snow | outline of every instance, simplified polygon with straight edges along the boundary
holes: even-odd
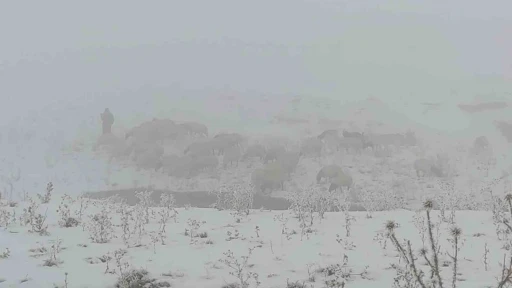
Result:
[[[433,197],[437,200],[447,197],[433,179],[417,179],[412,168],[413,159],[443,153],[451,158],[452,164],[461,173],[456,179],[455,195],[461,210],[456,212],[456,223],[463,231],[459,262],[460,272],[458,287],[484,287],[496,285],[504,255],[510,253],[503,248],[509,240],[498,239],[488,205],[489,195],[480,191],[492,179],[511,168],[510,146],[493,126],[493,121],[505,119],[511,108],[472,115],[464,114],[452,103],[441,104],[440,108],[424,114],[420,104],[385,103],[381,100],[371,99],[345,103],[339,100],[304,97],[290,105],[295,98],[291,96],[245,99],[220,95],[214,102],[206,98],[176,99],[155,96],[150,102],[159,104],[145,106],[132,99],[123,107],[109,106],[117,118],[112,132],[120,136],[131,127],[154,117],[169,117],[178,121],[190,120],[207,123],[211,134],[224,131],[241,133],[260,140],[266,137],[286,138],[294,145],[306,137],[316,136],[327,128],[326,119],[333,123],[341,123],[346,129],[367,130],[383,133],[401,133],[411,128],[425,142],[424,146],[392,153],[392,157],[376,156],[370,153],[360,155],[334,154],[302,159],[292,181],[286,184],[286,191],[277,191],[275,197],[311,184],[318,170],[324,165],[340,163],[353,174],[359,192],[363,188],[386,197],[403,196],[408,202],[403,209],[375,212],[372,218],[366,218],[366,212],[349,212],[354,218],[350,236],[345,236],[345,215],[341,212],[327,212],[321,222],[316,214],[311,234],[301,240],[301,228],[292,211],[272,211],[252,210],[247,217],[231,215],[230,211],[218,211],[214,209],[180,208],[176,223],[168,221],[166,245],[152,244],[150,231],[158,231],[158,208],[152,208],[156,214],[147,227],[140,247],[127,247],[121,238],[121,227],[114,227],[116,238],[105,244],[92,243],[88,230],[83,227],[60,228],[58,210],[61,198],[65,193],[76,199],[82,192],[147,187],[177,191],[209,191],[236,180],[246,180],[256,164],[249,162],[196,179],[182,180],[138,170],[124,163],[109,160],[91,151],[100,129],[99,114],[104,108],[97,105],[89,110],[71,109],[60,114],[55,107],[11,123],[2,133],[2,143],[5,155],[1,168],[4,192],[0,211],[16,212],[16,222],[0,229],[0,252],[9,248],[10,256],[0,259],[0,278],[4,287],[52,287],[63,284],[67,272],[69,287],[111,287],[119,276],[105,272],[106,264],[97,258],[122,248],[128,251],[123,260],[135,268],[146,268],[153,278],[171,283],[172,287],[218,287],[236,281],[223,263],[219,262],[230,249],[239,257],[247,254],[249,248],[257,246],[248,263],[255,265],[246,269],[259,274],[260,287],[285,287],[287,280],[303,282],[312,287],[324,287],[325,275],[317,273],[315,282],[308,282],[312,270],[332,264],[342,264],[345,254],[354,273],[360,273],[368,266],[366,278],[354,274],[345,287],[391,287],[396,273],[389,264],[398,263],[397,252],[389,242],[384,250],[378,242],[379,234],[385,232],[385,221],[394,220],[401,225],[396,231],[398,238],[411,240],[415,250],[419,250],[422,242],[412,220],[425,197]],[[21,225],[18,219],[29,204],[28,199],[42,193],[50,180],[55,186],[51,202],[38,207],[39,214],[48,211],[49,237],[29,232],[30,227]],[[461,147],[468,149],[474,138],[482,135],[488,136],[498,163],[487,174],[475,168],[476,162]],[[50,241],[61,239],[63,249],[57,255],[61,263],[54,267],[41,266],[48,255],[35,256],[29,250],[52,245]],[[442,262],[450,259],[445,252],[452,253],[448,230],[452,225],[443,222],[440,232]],[[207,232],[207,238],[194,238],[184,235],[188,219],[206,221],[197,232]],[[92,200],[82,223],[90,223],[89,215],[105,210],[106,201]],[[271,122],[275,115],[308,120],[307,124],[295,125]],[[493,193],[501,197],[510,190],[506,179],[494,187]],[[288,237],[283,233],[279,216],[287,218],[287,230],[299,232]],[[442,269],[446,287],[451,280],[451,264]],[[121,222],[119,213],[112,206],[108,210],[117,226]],[[227,240],[227,232],[240,234],[239,239]],[[109,264],[109,269],[119,269],[113,259]],[[8,207],[10,198],[18,203],[16,207]],[[77,211],[78,203],[73,203],[70,211]],[[485,254],[488,259],[488,267],[482,262]],[[418,260],[422,269],[428,272],[424,263]],[[337,233],[342,237],[341,244],[336,241]],[[134,117],[135,106],[139,108],[139,115]],[[13,192],[9,194],[9,184],[13,184]],[[200,99],[202,105],[193,105]],[[54,115],[43,119],[41,115]],[[19,282],[29,278],[23,285]]]
[[[347,287],[391,287],[395,271],[389,268],[390,264],[398,262],[397,253],[389,241],[384,249],[379,242],[379,232],[382,239],[386,221],[394,220],[401,226],[395,230],[399,238],[411,240],[415,249],[421,248],[421,239],[419,231],[411,221],[417,212],[403,210],[375,212],[372,218],[367,218],[367,212],[349,212],[356,219],[351,223],[350,236],[346,236],[344,216],[341,212],[327,212],[324,219],[315,218],[311,233],[302,237],[298,220],[291,211],[272,211],[252,210],[247,217],[234,215],[228,211],[218,211],[214,209],[179,208],[176,223],[172,220],[168,223],[165,244],[156,243],[154,247],[149,234],[158,230],[157,216],[148,224],[140,247],[126,247],[121,238],[120,227],[115,227],[117,238],[106,244],[91,243],[87,229],[81,227],[61,228],[57,223],[60,215],[56,211],[60,200],[59,195],[53,195],[50,203],[41,205],[40,211],[48,210],[49,237],[27,232],[29,228],[15,224],[1,230],[0,249],[10,249],[9,258],[0,259],[0,269],[4,287],[15,286],[27,276],[31,279],[23,286],[30,287],[52,287],[54,283],[60,285],[64,284],[64,275],[68,273],[68,287],[109,287],[114,284],[117,278],[116,274],[105,273],[106,264],[97,259],[118,249],[127,249],[128,254],[122,259],[135,268],[146,268],[157,280],[170,282],[173,287],[218,287],[236,281],[229,273],[229,269],[218,260],[225,258],[223,253],[231,250],[238,257],[247,255],[249,248],[255,247],[249,261],[251,267],[246,270],[258,273],[262,287],[285,287],[286,280],[304,282],[313,287],[323,287],[324,275],[316,272],[316,282],[308,282],[308,266],[311,273],[318,268],[343,262],[344,256],[348,256],[348,265],[354,274],[363,272],[366,266],[369,273],[362,278],[355,275],[348,280]],[[460,275],[459,287],[485,287],[493,284],[500,270],[499,263],[506,252],[501,249],[503,242],[497,239],[492,223],[492,212],[456,211],[456,223],[463,231],[459,255]],[[41,264],[49,257],[46,252],[38,256],[28,250],[43,247],[49,248],[59,238],[62,242],[61,251],[57,253],[57,259],[62,262],[55,267],[45,267]],[[441,261],[450,261],[445,251],[452,253],[451,244],[446,241],[450,224],[442,222],[440,230]],[[184,234],[189,219],[204,221],[196,233],[207,232],[206,238],[192,238]],[[87,209],[86,215],[99,211],[103,204],[93,201]],[[442,269],[446,283],[451,279],[449,266]],[[489,250],[487,257],[488,266],[486,271],[483,261],[486,244]],[[116,225],[120,223],[119,216],[114,210],[110,212]],[[228,240],[228,231],[234,235],[238,230],[238,237]],[[14,208],[19,216],[24,203]],[[114,260],[108,265],[112,269],[118,269]],[[179,277],[162,276],[166,273],[183,275]],[[77,211],[78,202],[70,210]],[[433,212],[433,219],[437,219],[437,212]],[[288,235],[281,233],[284,226]],[[84,214],[83,219],[87,221],[88,217]]]

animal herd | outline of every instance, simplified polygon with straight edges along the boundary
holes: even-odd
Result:
[[[99,144],[110,146],[110,152],[116,157],[128,160],[140,169],[159,171],[169,176],[180,178],[192,178],[202,174],[231,169],[239,169],[239,165],[243,164],[245,168],[250,168],[250,180],[256,191],[266,194],[275,190],[284,189],[285,182],[291,180],[302,160],[306,158],[314,158],[329,157],[340,151],[347,154],[358,155],[364,152],[377,152],[383,150],[394,150],[418,145],[419,141],[413,132],[389,134],[367,134],[360,132],[332,129],[326,130],[314,137],[303,138],[296,143],[290,141],[283,143],[254,139],[238,133],[221,133],[211,137],[208,127],[202,123],[192,122],[178,123],[170,119],[153,119],[131,129],[121,138],[110,135],[109,141],[103,139]],[[328,183],[329,191],[353,187],[354,181],[348,170],[337,164],[323,166],[318,172],[316,178],[316,184]],[[410,164],[418,177],[445,177],[445,172],[439,159],[418,158]],[[478,150],[487,149],[490,142],[483,136],[476,138],[472,148]]]

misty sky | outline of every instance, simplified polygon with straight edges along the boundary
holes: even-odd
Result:
[[[178,97],[179,91],[193,90],[202,96],[209,95],[207,91],[234,90],[246,95],[271,94],[287,94],[350,99],[372,96],[391,101],[442,101],[449,97],[467,100],[479,94],[497,94],[510,97],[509,86],[512,72],[512,1],[384,1],[314,1],[266,0],[262,1],[67,1],[10,2],[3,4],[0,13],[0,94],[4,118],[23,108],[39,109],[52,102],[65,103],[72,100],[75,105],[94,108],[118,104],[121,99],[147,97],[147,91],[159,91],[169,97]],[[482,82],[474,81],[475,77],[482,77]]]

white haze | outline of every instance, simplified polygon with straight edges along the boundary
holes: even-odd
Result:
[[[1,142],[8,159],[17,148],[26,159],[25,170],[36,171],[44,168],[35,164],[41,153],[56,155],[60,144],[82,134],[99,133],[99,112],[108,106],[116,116],[116,125],[130,126],[155,117],[174,115],[202,120],[218,129],[251,130],[265,124],[275,114],[289,109],[288,104],[293,96],[334,101],[329,112],[315,110],[310,106],[301,106],[301,113],[337,116],[347,102],[376,98],[411,120],[436,129],[464,134],[495,133],[489,119],[482,121],[482,117],[506,118],[508,114],[488,113],[480,118],[467,116],[457,109],[455,104],[476,99],[509,101],[511,96],[512,62],[512,5],[510,1],[451,1],[447,3],[427,1],[265,1],[101,1],[69,2],[53,1],[4,4],[0,12],[0,98],[0,116],[3,136],[12,127],[17,131],[27,130],[39,136],[25,139],[25,144]],[[234,95],[238,97],[238,107],[226,107],[217,103],[217,96]],[[424,115],[422,102],[443,102],[439,110]],[[268,97],[269,102],[261,102],[262,97]]]

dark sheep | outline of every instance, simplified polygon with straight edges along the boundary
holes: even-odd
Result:
[[[330,179],[336,177],[338,174],[343,173],[343,169],[340,166],[336,165],[327,165],[329,166],[325,166],[322,168],[320,170],[317,174],[316,179],[317,183],[320,183],[323,178],[327,178]]]
[[[260,144],[255,144],[249,146],[244,154],[243,158],[241,159],[245,160],[249,158],[257,157],[258,158],[261,160],[263,160],[267,152],[264,146]]]

